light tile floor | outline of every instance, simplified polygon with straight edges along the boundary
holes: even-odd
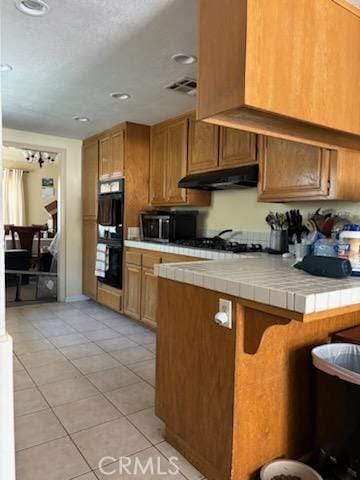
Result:
[[[55,303],[12,308],[7,310],[7,328],[14,340],[14,356],[17,480],[82,480],[155,479],[196,480],[205,478],[198,471],[164,440],[163,423],[154,415],[155,353],[155,334],[127,318],[90,301],[69,304]],[[112,457],[117,459],[123,456],[130,457],[133,466],[136,457],[143,467],[149,459],[160,466],[160,472],[147,473],[119,474],[118,465],[110,458],[104,461],[104,472],[99,472],[99,460],[104,457]],[[171,456],[177,456],[180,470],[176,475],[164,472],[172,472]]]

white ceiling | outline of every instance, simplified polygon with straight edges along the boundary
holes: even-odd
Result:
[[[183,76],[196,76],[196,67],[175,64],[170,58],[174,53],[196,54],[196,26],[197,0],[46,0],[51,9],[47,16],[37,18],[24,15],[15,8],[13,0],[3,0],[1,21],[2,51],[1,63],[8,63],[14,67],[12,72],[2,74],[3,116],[5,127],[75,138],[84,138],[125,120],[148,124],[152,124],[193,109],[195,105],[195,99],[179,93],[164,90],[165,85]],[[116,91],[128,92],[133,96],[128,102],[117,101],[109,97],[109,93]],[[83,124],[71,120],[74,115],[85,116],[91,118],[91,123]]]

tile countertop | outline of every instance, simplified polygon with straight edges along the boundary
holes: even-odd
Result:
[[[192,262],[155,265],[155,274],[161,277],[201,287],[257,302],[274,306],[305,314],[319,312],[360,303],[360,278],[352,277],[339,280],[313,276],[292,267],[295,259],[286,259],[262,253],[264,254],[241,254],[232,259],[216,260],[209,262]]]
[[[236,254],[229,252],[224,252],[211,250],[207,249],[195,248],[179,246],[175,244],[166,244],[151,242],[137,241],[129,240],[125,240],[124,245],[127,247],[138,248],[146,250],[149,250],[188,256],[193,257],[216,260],[221,259],[230,259],[239,258],[242,254]]]

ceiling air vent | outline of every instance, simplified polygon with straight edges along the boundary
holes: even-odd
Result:
[[[197,80],[187,77],[185,77],[168,85],[164,88],[186,94],[192,96],[196,95],[197,84]]]

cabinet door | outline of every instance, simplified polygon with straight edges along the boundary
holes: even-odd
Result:
[[[83,150],[82,173],[82,194],[83,212],[83,216],[96,218],[97,214],[97,199],[98,177],[98,141],[96,140],[90,143],[84,143]]]
[[[173,431],[177,437],[184,440],[188,450],[195,453],[194,458],[201,459],[210,466],[214,479],[230,479],[233,444],[233,425],[236,325],[231,329],[219,327],[214,321],[214,316],[219,307],[219,299],[223,294],[177,282],[166,281],[159,278],[159,299],[157,317],[158,324],[157,337],[156,406],[156,414],[166,423],[170,436]],[[198,339],[194,349],[192,339]]]
[[[161,129],[153,129],[151,135],[151,155],[150,178],[150,203],[153,205],[163,205],[166,203],[165,192],[165,169],[167,158],[168,133],[166,127]]]
[[[168,125],[168,153],[166,161],[166,198],[167,202],[177,204],[182,203],[186,203],[186,189],[182,189],[178,187],[178,182],[187,174],[187,150],[188,128],[188,119],[185,119]]]
[[[124,308],[124,313],[133,318],[139,320],[141,312],[141,266],[125,263],[125,285]]]
[[[142,273],[141,304],[141,319],[144,323],[148,324],[153,327],[157,326],[156,325],[156,319],[157,297],[158,281],[158,277],[154,275],[154,271],[153,268],[149,268],[143,267]]]
[[[255,163],[257,162],[256,153],[256,134],[230,128],[221,127],[220,134],[220,147],[219,164],[220,168],[228,168]]]
[[[84,219],[83,222],[83,290],[84,294],[95,300],[97,295],[97,278],[95,275],[96,247],[97,243],[97,221]]]
[[[109,135],[101,138],[99,144],[99,177],[102,179],[106,179],[110,178],[112,170],[112,145],[111,136]]]
[[[115,178],[120,177],[124,175],[124,157],[125,153],[124,148],[124,140],[125,132],[122,128],[120,131],[114,132],[111,136],[111,155],[112,159],[111,166],[111,176]]]
[[[218,166],[219,142],[219,127],[200,121],[196,121],[194,116],[192,116],[189,121],[189,134],[190,138],[189,145],[189,158],[188,173],[195,173],[203,171],[208,171],[215,170]]]
[[[330,164],[330,150],[311,145],[270,137],[260,137],[259,142],[260,184],[259,198],[262,200],[270,200],[275,201],[316,199],[326,198],[329,194]]]

